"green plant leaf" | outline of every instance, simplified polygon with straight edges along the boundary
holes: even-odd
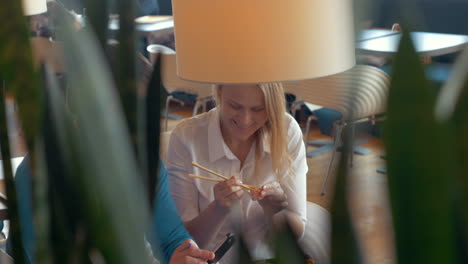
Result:
[[[48,178],[47,167],[45,157],[44,143],[43,140],[38,140],[35,147],[37,151],[35,152],[36,158],[36,172],[35,176],[36,180],[34,184],[34,189],[33,193],[34,197],[33,202],[33,208],[36,237],[37,241],[42,242],[36,244],[35,259],[36,263],[41,264],[46,264],[53,263],[53,261],[49,239],[51,229],[50,224],[50,215],[48,193],[49,189],[48,184]]]
[[[237,263],[242,264],[252,264],[254,263],[252,259],[251,258],[246,245],[242,236],[239,236],[238,239],[238,251],[237,255],[238,259]]]
[[[3,168],[5,183],[8,208],[8,214],[10,222],[10,235],[12,239],[13,257],[16,261],[16,263],[26,263],[23,253],[23,249],[22,232],[19,211],[18,201],[16,187],[13,175],[12,166],[10,162],[11,158],[7,125],[6,108],[6,100],[4,92],[0,92],[0,137],[1,157],[3,160]]]
[[[1,147],[4,170],[6,190],[11,225],[10,229],[12,238],[13,254],[16,263],[25,263],[25,258],[23,254],[23,245],[15,184],[11,167],[10,161],[9,141],[6,126],[7,126],[5,112],[5,95],[11,91],[13,91],[19,110],[19,114],[21,118],[24,135],[28,148],[32,153],[34,139],[37,133],[39,124],[39,111],[37,110],[39,105],[39,95],[38,78],[33,66],[31,48],[30,48],[28,27],[22,11],[21,2],[17,1],[9,1],[2,4],[2,8],[0,8],[0,34],[5,37],[0,38],[0,79],[2,83],[1,109],[0,113],[1,117],[0,123],[1,129]]]
[[[331,207],[332,230],[331,241],[331,263],[356,263],[354,264],[362,263],[361,255],[358,246],[354,226],[353,226],[349,208],[347,191],[348,189],[348,162],[352,149],[351,150],[352,143],[350,135],[350,127],[346,127],[343,134],[344,140],[344,145],[339,164],[336,180],[334,194]]]
[[[460,210],[458,223],[459,224],[457,232],[459,237],[460,249],[462,253],[461,258],[462,258],[461,263],[468,263],[468,141],[467,137],[468,133],[468,67],[464,67],[464,72],[460,79],[461,91],[457,100],[451,121],[454,123],[457,146],[455,150],[458,155],[458,162],[460,165],[460,173],[457,174],[457,182],[459,186],[457,197],[458,201],[457,205],[457,210]],[[468,50],[465,50],[466,54],[468,55]]]
[[[282,229],[281,229],[276,233],[275,242],[275,263],[280,264],[300,264],[305,263],[304,254],[300,248],[297,243],[297,239],[290,228],[289,225],[285,224]]]
[[[140,138],[145,139],[140,145],[140,157],[142,160],[142,168],[146,175],[146,182],[148,189],[149,200],[152,208],[156,196],[157,176],[159,169],[160,130],[161,104],[162,91],[161,72],[161,61],[158,55],[154,64],[152,74],[146,90],[146,96],[139,99],[142,117],[139,117],[140,125]]]
[[[118,0],[117,4],[119,16],[119,30],[117,33],[117,39],[119,43],[117,58],[117,68],[116,75],[117,85],[126,119],[135,152],[137,151],[138,140],[137,127],[138,122],[137,95],[136,54],[136,44],[134,15],[135,9],[135,1]]]
[[[109,20],[108,11],[108,0],[95,1],[91,0],[85,0],[86,14],[86,27],[91,27],[95,33],[96,38],[97,38],[101,48],[105,50],[107,46],[108,32],[108,18]]]
[[[149,259],[145,250],[144,237],[148,227],[149,217],[147,204],[143,203],[145,195],[135,157],[122,109],[103,56],[96,47],[96,42],[87,31],[74,32],[69,24],[63,21],[64,29],[63,33],[66,67],[69,72],[69,89],[73,92],[69,99],[69,108],[76,122],[63,115],[65,107],[61,106],[63,99],[56,95],[51,98],[53,118],[66,166],[67,173],[73,178],[87,213],[84,217],[86,221],[86,227],[91,235],[96,254],[101,255],[107,263],[147,263]]]
[[[395,57],[392,79],[389,94],[384,136],[387,153],[388,177],[398,259],[398,263],[456,263],[456,256],[454,240],[453,198],[451,194],[455,164],[453,162],[453,153],[450,149],[451,139],[446,128],[436,121],[434,115],[435,95],[425,78],[423,68],[419,58],[414,49],[409,33],[405,31],[402,36],[398,52]]]
[[[86,209],[87,202],[83,202],[91,195],[81,191],[79,187],[84,184],[79,176],[73,177],[83,172],[79,167],[75,167],[71,170],[66,168],[73,166],[74,162],[65,159],[74,153],[73,142],[68,144],[71,148],[63,148],[63,144],[64,140],[60,141],[60,139],[57,127],[70,129],[74,127],[73,119],[64,104],[65,100],[65,94],[59,89],[54,77],[49,74],[47,76],[47,91],[51,94],[46,97],[45,109],[43,119],[42,143],[41,150],[44,164],[41,165],[43,171],[37,171],[36,175],[41,175],[43,180],[47,181],[47,188],[45,198],[49,205],[46,211],[50,215],[47,217],[48,223],[41,223],[41,227],[46,227],[47,230],[40,230],[42,241],[51,241],[52,244],[50,248],[42,248],[45,252],[40,254],[41,258],[49,259],[46,253],[51,254],[56,259],[68,262],[86,263],[88,256],[86,245],[90,239],[89,234],[79,229],[86,225]],[[56,121],[60,119],[60,125],[55,125]],[[50,111],[55,109],[55,115]],[[93,207],[88,210],[92,212]],[[78,141],[76,137],[73,141]],[[74,158],[79,159],[76,155]],[[55,122],[51,121],[55,118]]]
[[[12,91],[18,106],[20,118],[25,140],[29,151],[33,151],[33,143],[34,139],[38,133],[40,112],[38,106],[40,106],[40,94],[39,79],[33,65],[32,54],[29,38],[29,32],[25,17],[23,14],[20,1],[9,1],[2,3],[0,10],[0,24],[1,22],[0,34],[4,37],[0,38],[0,74],[2,79],[6,84],[6,91]]]
[[[81,158],[77,153],[77,146],[81,140],[80,134],[73,119],[71,112],[67,109],[63,95],[55,83],[54,78],[48,75],[46,106],[46,110],[43,117],[44,127],[42,136],[43,140],[42,152],[43,164],[43,173],[39,172],[47,181],[47,188],[46,199],[50,206],[49,214],[47,218],[51,227],[49,236],[42,239],[51,240],[51,246],[53,253],[53,258],[63,260],[72,261],[73,242],[75,239],[76,223],[83,221],[82,208],[91,195],[87,190],[80,194],[80,189],[83,189],[82,185],[86,184],[82,179],[84,173],[81,164]],[[68,209],[73,207],[73,211]]]

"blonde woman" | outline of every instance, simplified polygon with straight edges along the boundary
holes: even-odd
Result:
[[[285,112],[285,101],[282,85],[277,83],[253,85],[222,85],[215,87],[214,91],[217,103],[217,107],[206,113],[182,121],[173,131],[168,149],[167,166],[172,196],[188,231],[202,248],[213,249],[223,240],[227,232],[242,233],[250,253],[255,260],[266,259],[274,257],[269,246],[270,233],[276,218],[287,218],[298,240],[303,234],[306,220],[306,181],[307,165],[301,129],[293,118]],[[192,160],[231,179],[219,183],[188,177],[189,173],[209,177],[215,177],[191,165]],[[257,196],[241,187],[241,183],[262,187],[261,191]],[[221,263],[235,263],[236,250],[231,250],[222,258]]]

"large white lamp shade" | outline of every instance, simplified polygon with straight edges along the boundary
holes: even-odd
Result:
[[[36,15],[38,14],[47,12],[47,0],[22,0],[23,11],[24,15],[28,16],[32,15]]]
[[[183,79],[201,82],[216,83],[256,83],[306,79],[334,74],[349,69],[355,64],[354,47],[354,36],[351,0],[187,0],[172,0],[173,5],[178,75]]]

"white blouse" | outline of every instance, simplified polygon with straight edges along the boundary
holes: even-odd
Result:
[[[198,216],[214,199],[213,185],[216,183],[189,177],[188,173],[215,178],[217,177],[191,165],[192,160],[227,177],[236,176],[245,184],[259,186],[278,180],[272,168],[269,145],[265,139],[261,150],[260,161],[257,165],[257,175],[253,175],[254,171],[256,144],[253,144],[242,168],[238,159],[231,151],[222,137],[218,110],[215,108],[206,113],[184,120],[179,123],[172,133],[168,149],[166,164],[171,192],[182,219],[185,223]],[[233,209],[214,240],[206,249],[215,250],[217,245],[225,239],[226,232],[238,233],[240,227],[250,253],[254,260],[267,259],[273,257],[268,241],[267,232],[269,230],[271,221],[264,216],[263,209],[257,201],[252,201],[249,193],[244,193],[240,200],[239,205]],[[292,161],[293,174],[285,174],[281,176],[279,181],[287,196],[288,202],[287,210],[298,215],[306,222],[306,179],[307,167],[305,149],[303,142],[301,129],[297,123],[290,115],[285,113],[288,130],[288,148]],[[231,249],[222,259],[222,263],[236,263],[234,258],[237,253],[235,249]]]

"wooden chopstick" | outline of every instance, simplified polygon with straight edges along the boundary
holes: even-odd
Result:
[[[250,188],[258,188],[256,187],[251,185],[245,184],[241,184],[243,185]]]
[[[192,165],[197,167],[205,171],[215,175],[226,180],[230,179],[229,178],[218,173],[212,170],[206,168],[197,163],[192,161]],[[248,189],[251,190],[257,189],[257,187],[251,185],[243,184],[242,185],[243,187]]]
[[[189,177],[202,179],[210,181],[220,182],[223,181],[223,180],[211,178],[197,175],[192,174],[189,174],[188,173]]]
[[[202,179],[205,180],[218,182],[222,182],[223,180],[211,178],[197,175],[192,174],[188,174],[189,177]],[[242,184],[241,187],[242,187],[249,190],[253,190],[253,188],[257,188],[256,187],[244,184]]]
[[[215,175],[226,180],[230,179],[220,174],[213,171],[202,166],[195,162],[192,162],[192,165],[197,167],[205,171]]]

